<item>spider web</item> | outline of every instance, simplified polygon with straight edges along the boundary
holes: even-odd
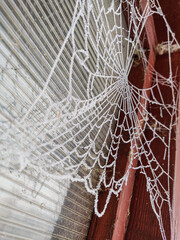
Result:
[[[166,239],[161,211],[163,204],[168,203],[169,211],[171,217],[170,185],[173,178],[170,174],[170,157],[171,139],[177,119],[177,87],[172,75],[170,50],[173,44],[178,44],[164,16],[158,1],[148,1],[144,11],[140,10],[133,1],[108,1],[78,0],[73,2],[73,10],[69,17],[69,23],[60,22],[66,31],[61,31],[61,26],[58,25],[56,31],[61,33],[60,41],[53,45],[58,49],[49,63],[45,76],[35,82],[32,78],[19,82],[20,76],[23,72],[23,66],[9,50],[9,57],[12,61],[4,60],[2,69],[2,82],[6,81],[13,93],[10,98],[2,88],[1,94],[6,101],[2,102],[1,109],[4,113],[1,117],[1,163],[5,166],[23,171],[28,168],[54,179],[68,179],[85,183],[86,190],[95,196],[95,212],[99,217],[104,214],[112,194],[118,195],[126,183],[135,158],[139,159],[139,166],[135,169],[140,169],[146,179],[152,207],[158,219],[163,239]],[[134,62],[133,56],[137,55],[143,65],[145,72],[148,62],[148,57],[143,48],[144,29],[147,19],[153,14],[161,15],[167,27],[168,42],[164,43],[168,45],[169,63],[169,77],[165,78],[153,69],[153,83],[151,88],[147,89],[139,88],[130,82],[128,77]],[[122,177],[117,178],[116,173],[118,150],[121,143],[130,144],[129,167]],[[98,197],[102,186],[109,189],[106,202],[102,212],[98,212]],[[160,163],[152,148],[155,141],[161,142],[164,164]],[[159,109],[159,116],[148,110],[147,105]],[[15,81],[7,80],[8,73],[15,76]],[[167,102],[163,91],[168,92],[171,100]],[[21,91],[21,87],[25,88],[29,95],[25,95]],[[165,187],[161,182],[164,178],[168,181]],[[47,18],[52,19],[56,17],[55,12]],[[144,122],[143,127],[139,120],[138,113]],[[145,128],[151,133],[148,138],[145,133]],[[124,12],[128,17],[128,22],[126,26]],[[107,179],[107,173],[111,169],[111,177]],[[151,97],[146,96],[148,90]],[[165,124],[164,117],[168,120]]]

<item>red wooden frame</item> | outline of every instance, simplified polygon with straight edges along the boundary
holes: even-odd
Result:
[[[124,235],[124,239],[143,239],[143,237],[161,239],[161,234],[159,230],[158,222],[153,212],[151,213],[146,206],[151,203],[149,201],[149,196],[146,192],[146,183],[142,181],[144,178],[138,171],[136,175],[136,180],[135,184],[139,187],[134,189],[135,171],[134,175],[130,181],[132,190],[129,191],[129,197],[126,192],[124,199],[129,199],[128,205],[126,204],[124,212],[124,221],[126,224],[130,203],[131,205],[131,216],[129,219],[128,229]],[[107,209],[102,218],[98,218],[95,214],[93,215],[87,239],[91,240],[94,239],[98,240],[107,239],[112,239],[113,228],[115,234],[114,223],[115,217],[116,215],[116,221],[120,219],[118,214],[120,205],[120,200],[119,203],[113,194]],[[155,61],[157,71],[162,71],[163,76],[168,75],[168,55],[158,56],[156,62],[155,60],[155,55],[153,50],[156,45],[156,37],[154,37],[157,30],[158,36],[158,41],[159,43],[167,41],[166,36],[167,32],[163,21],[156,15],[154,15],[154,20],[150,16],[147,20],[146,29],[150,50],[151,49],[149,57],[149,63],[148,67],[151,69]],[[180,42],[180,32],[178,32],[178,18],[177,18],[179,11],[179,6],[177,0],[168,0],[166,1],[160,0],[160,4],[172,29],[173,32],[176,32],[176,37]],[[128,146],[123,145],[118,154],[119,154],[117,165],[117,173],[124,172],[125,166],[127,159],[129,148]],[[132,67],[129,78],[132,83],[134,79],[142,79],[144,74],[141,68],[141,65]],[[177,73],[177,67],[179,60],[179,53],[173,53],[172,58],[172,64],[174,75],[178,76],[175,81],[180,83],[180,77]],[[178,184],[179,180],[175,178],[175,184],[177,184],[176,190],[174,189],[174,206],[176,201],[177,207],[180,204],[177,195],[179,193]],[[104,205],[107,195],[107,191],[101,191],[99,201],[99,206]],[[180,159],[179,155],[177,153],[176,162],[176,176],[180,174],[180,170],[177,164],[177,159]],[[173,208],[174,219],[180,222],[180,220],[177,216],[179,211]],[[143,200],[144,214],[139,214],[138,210],[141,209],[142,204],[141,197]],[[142,224],[138,225],[133,222],[137,219],[143,220]],[[148,80],[148,70],[145,79],[147,79],[147,87],[150,82],[150,74]],[[117,227],[117,232],[121,223],[119,221],[115,224]],[[142,9],[147,1],[143,0],[141,2]],[[180,150],[180,143],[177,142],[177,151]],[[172,152],[172,156],[174,160],[174,146]],[[131,202],[131,195],[133,189],[134,193]],[[145,224],[150,224],[154,224],[144,227]],[[180,229],[180,227],[176,225],[176,229]],[[147,236],[143,235],[147,230]],[[149,226],[152,228],[148,233]],[[154,26],[154,21],[156,26],[156,32]],[[169,227],[168,219],[166,225]],[[170,235],[170,232],[168,232],[168,239]],[[174,170],[172,168],[172,175]],[[117,206],[118,204],[118,209],[116,212]],[[117,240],[123,239],[122,237]],[[175,240],[173,237],[171,240]],[[138,237],[142,236],[142,238]]]
[[[177,129],[176,138],[176,155],[175,170],[175,174],[173,194],[173,214],[172,227],[171,240],[176,240],[180,239],[180,100],[179,102],[179,112]]]
[[[131,199],[135,178],[135,172],[137,171],[131,168],[129,172],[129,178],[128,176],[127,186],[123,185],[123,187],[118,204],[116,215],[112,240],[123,240],[125,235],[128,218]],[[152,83],[153,68],[155,64],[156,59],[155,48],[157,44],[157,38],[154,23],[153,17],[152,15],[148,17],[148,18],[145,26],[149,45],[150,51],[148,61],[148,65],[146,70],[144,82],[143,89],[147,89],[151,87]],[[148,108],[148,105],[145,105],[145,101],[142,97],[141,99],[141,103],[138,114],[138,119],[139,121],[137,126],[143,127],[145,123],[145,121],[141,113],[142,113],[142,108],[144,107]],[[141,2],[141,6],[142,10],[144,10],[147,3],[147,0],[142,0]],[[138,162],[138,158],[134,158],[136,159],[133,159],[133,163],[132,167],[137,167]],[[149,99],[150,96],[150,91],[146,91],[146,94]],[[129,167],[129,161],[126,166],[126,170],[124,171],[127,171]],[[136,146],[136,143],[134,143],[134,146]],[[137,151],[137,149],[134,150]]]

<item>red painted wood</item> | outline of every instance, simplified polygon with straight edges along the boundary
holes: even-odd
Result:
[[[152,209],[149,197],[149,194],[146,189],[146,180],[144,176],[138,170],[136,173],[136,180],[134,186],[131,202],[129,222],[127,228],[126,234],[124,240],[161,240],[162,238],[159,227],[159,224],[155,215]],[[155,69],[162,75],[167,77],[169,73],[168,64],[168,54],[161,56],[157,56],[156,61]],[[168,213],[168,207],[166,204],[162,210],[162,214],[164,218],[164,225],[167,236],[167,240],[171,239],[170,238],[170,225]],[[152,150],[157,157],[160,164],[163,164],[163,158],[164,152],[161,151],[162,146],[160,141],[156,141],[152,146]],[[174,53],[172,56],[173,75],[177,76],[176,80],[177,84],[180,80],[180,72],[176,72],[176,68],[179,63],[180,65],[180,53]],[[173,131],[171,142],[171,166],[170,164],[171,170],[170,175],[173,176],[174,174],[175,144],[175,131]],[[158,118],[160,117],[159,109],[149,106],[149,111]],[[161,90],[166,97],[166,101],[170,101],[171,97],[169,91],[169,89],[164,87]],[[151,131],[147,129],[145,133],[147,139],[151,139]],[[164,178],[161,183],[166,186],[167,182]],[[168,117],[166,114],[164,117],[164,121],[168,121]],[[173,181],[171,184],[171,193],[173,189]],[[142,161],[146,161],[145,157]],[[148,171],[147,174],[151,174]],[[167,169],[166,165],[165,172]]]
[[[174,188],[173,193],[173,212],[172,229],[171,240],[175,240],[180,239],[180,100],[179,102],[179,114],[177,131],[176,136],[176,152],[175,171]]]
[[[93,214],[93,215],[88,235],[87,240],[100,240],[111,239],[112,234],[114,226],[114,221],[116,213],[117,205],[118,201],[117,197],[113,194],[111,198],[105,213],[101,218],[98,218],[97,215]],[[122,144],[119,149],[118,153],[118,157],[117,162],[118,160],[117,169],[117,173],[116,177],[119,178],[124,175],[123,174],[123,169],[125,169],[126,160],[128,155],[129,149],[129,145],[125,144]],[[99,194],[99,198],[98,207],[99,211],[103,210],[104,205],[108,194],[108,190],[106,189],[102,189],[102,190]],[[113,172],[108,172],[108,176],[106,177],[111,177],[112,173]]]
[[[129,223],[126,231],[125,240],[161,240],[162,238],[159,228],[159,225],[155,215],[151,207],[149,198],[149,194],[146,190],[146,181],[143,175],[138,171],[136,173],[136,179],[135,183],[131,202]],[[160,4],[168,22],[174,33],[175,31],[177,40],[180,41],[180,24],[179,26],[180,18],[180,5],[177,0],[159,0]],[[157,33],[158,43],[165,42],[167,41],[167,34],[166,27],[161,17],[155,14],[154,19]],[[166,54],[162,56],[157,56],[155,69],[163,75],[168,77],[169,71],[168,59],[168,55]],[[180,53],[173,53],[172,58],[173,76],[177,77],[175,80],[180,83],[180,75],[179,68],[177,72],[177,66],[180,66]],[[167,216],[168,208],[163,208],[163,215],[165,216],[164,221],[167,237],[168,240],[170,239],[170,223]],[[171,141],[171,175],[173,176],[174,167],[173,163],[175,156],[175,133]],[[153,146],[153,150],[156,154],[160,154],[158,160],[163,159],[161,151],[160,152],[161,146],[159,142],[158,142]],[[169,92],[164,89],[164,95],[169,96]],[[149,111],[154,111],[158,116],[157,110],[149,108]],[[147,129],[146,136],[150,134]],[[166,121],[167,116],[163,119]],[[174,188],[171,186],[171,190]],[[179,190],[175,192],[180,192]],[[178,239],[180,239],[178,235]],[[165,182],[162,183],[165,184]]]
[[[120,194],[120,199],[118,205],[115,222],[114,230],[112,240],[119,240],[124,239],[124,237],[126,230],[127,221],[129,213],[129,209],[130,205],[132,192],[134,184],[135,176],[135,170],[131,168],[129,171],[129,175],[127,183],[127,185],[123,185],[123,188],[121,193]],[[148,71],[154,66],[155,60],[155,56],[154,51],[151,51],[149,57],[149,63],[148,65],[144,84],[143,89],[149,88],[151,85],[152,75],[152,71]],[[141,114],[142,110],[142,106],[140,106],[140,112],[138,112],[138,120],[140,121],[141,129],[143,128],[144,122],[143,116]],[[133,161],[132,167],[137,167],[138,159],[139,158],[135,158]],[[143,98],[140,103],[145,107],[145,103]],[[128,170],[129,166],[129,162],[127,162],[126,171]],[[151,94],[147,91],[147,96]],[[137,152],[137,149],[134,149],[134,152]],[[137,142],[132,145],[136,146]]]
[[[112,195],[106,211],[104,215],[100,218],[99,218],[94,214],[93,213],[92,220],[90,226],[88,235],[87,240],[109,240],[113,237],[112,236],[116,214],[117,207],[118,201],[119,199]],[[124,175],[125,168],[129,153],[129,144],[125,144],[121,143],[118,152],[117,163],[117,167],[116,172],[120,174],[119,177]],[[143,84],[143,81],[144,73],[142,64],[141,64],[137,66],[134,65],[131,70],[129,77],[129,81],[134,84],[136,84],[137,87],[142,88]],[[107,196],[107,192],[104,188],[103,190],[100,194],[98,203],[99,207],[105,206],[104,205]],[[119,129],[118,129],[116,134],[118,135],[119,133]],[[122,120],[123,119],[119,119],[119,124]],[[137,84],[136,79],[140,79],[139,80]]]
[[[131,199],[131,197],[134,185],[136,169],[135,171],[133,168],[137,167],[138,162],[138,158],[134,158],[133,160],[132,167],[129,171],[129,175],[127,183],[127,185],[124,184],[123,187],[122,191],[120,194],[120,199],[118,203],[118,205],[115,222],[114,230],[112,240],[123,240],[125,235],[128,218]],[[153,70],[155,62],[156,57],[154,49],[155,49],[157,43],[157,39],[152,15],[147,19],[146,26],[146,31],[149,43],[150,48],[150,52],[148,60],[148,65],[146,70],[144,82],[143,89],[147,89],[150,88],[152,84]],[[143,129],[143,127],[145,123],[144,117],[142,113],[143,108],[148,108],[148,104],[147,106],[144,98],[141,98],[141,103],[139,107],[139,110],[137,114],[138,116],[138,120],[137,127]],[[141,4],[143,12],[146,6],[147,0],[141,0]],[[134,148],[134,153],[135,153],[139,150],[136,147],[138,143],[134,142],[133,144]],[[150,92],[151,91],[147,90],[146,94],[149,99],[150,96]],[[128,160],[126,167],[126,172],[129,168],[129,162]],[[148,13],[148,7],[147,9],[147,15]]]
[[[157,39],[156,30],[155,28],[153,16],[151,15],[147,20],[145,26],[147,36],[148,40],[148,43],[150,50],[154,50],[154,48],[157,44]],[[146,11],[147,15],[149,11],[150,9],[150,5],[149,8],[146,8],[147,0],[141,0],[140,3],[140,5],[143,11]]]
[[[155,215],[152,210],[149,199],[149,195],[146,190],[146,181],[143,175],[138,171],[136,173],[136,179],[131,202],[129,222],[124,240],[158,240],[162,239],[161,234],[159,230],[159,225]],[[103,217],[99,218],[95,215],[93,215],[89,231],[88,240],[110,240],[112,236],[112,230],[115,218],[116,210],[118,201],[116,199],[111,199],[106,212]],[[173,31],[176,32],[176,36],[180,41],[180,31],[178,31],[180,19],[180,5],[177,0],[169,0],[165,1],[163,0],[159,0],[161,6],[165,13],[167,19],[171,26]],[[143,68],[141,64],[138,66],[134,66],[130,73],[129,80],[137,86],[141,87],[143,80]],[[157,32],[158,42],[159,43],[167,41],[166,36],[166,29],[163,22],[161,18],[155,15],[155,24]],[[155,68],[162,74],[166,75],[169,71],[168,66],[167,55],[165,56],[157,56],[156,66]],[[124,153],[121,152],[127,147],[124,145],[118,154],[120,169],[123,173],[124,166],[121,165],[123,162],[126,163],[128,154],[128,147]],[[105,200],[107,192],[102,191],[100,195],[99,201],[99,205],[103,204]],[[177,66],[180,60],[180,56],[177,56],[177,54],[173,54],[173,66]],[[171,158],[174,159],[175,142],[172,138]],[[157,153],[161,147],[158,143],[155,147],[155,152]],[[169,228],[169,223],[168,220],[165,224],[165,228]],[[163,213],[166,217],[167,210],[166,208]],[[172,74],[177,74],[175,68]],[[146,134],[148,137],[149,132],[146,130]],[[172,176],[173,174],[173,164],[172,162]],[[163,158],[161,153],[159,158]],[[168,96],[168,92],[164,93]]]

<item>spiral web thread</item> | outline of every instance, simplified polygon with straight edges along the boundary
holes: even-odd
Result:
[[[1,165],[20,171],[30,169],[43,175],[55,179],[68,179],[85,183],[86,190],[95,196],[95,213],[101,217],[105,212],[109,201],[112,194],[119,195],[123,185],[127,182],[129,171],[132,167],[134,157],[138,158],[140,170],[145,177],[152,207],[158,219],[163,239],[166,239],[161,211],[164,204],[168,204],[170,217],[171,216],[170,185],[174,178],[170,174],[170,155],[171,139],[177,119],[177,87],[172,74],[170,49],[173,44],[178,44],[164,16],[158,1],[148,1],[144,11],[140,10],[133,1],[112,1],[111,5],[108,1],[78,0],[64,3],[58,8],[55,2],[50,6],[46,3],[49,10],[44,17],[49,25],[52,24],[51,32],[54,43],[54,49],[48,48],[43,51],[36,46],[36,42],[31,42],[35,50],[28,49],[29,55],[39,59],[34,50],[38,51],[45,65],[41,75],[36,79],[30,75],[21,62],[13,54],[3,42],[3,49],[9,54],[7,59],[3,58],[1,66],[2,72],[0,93],[2,98],[0,123],[1,139]],[[153,86],[149,89],[151,98],[146,95],[147,89],[141,89],[129,82],[128,78],[133,62],[133,55],[138,53],[143,64],[145,72],[148,61],[147,55],[143,49],[143,37],[145,25],[148,17],[154,14],[161,15],[166,25],[168,41],[164,44],[168,45],[169,63],[169,77],[166,78],[153,70]],[[121,143],[130,144],[129,168],[122,177],[116,179],[116,169],[118,150]],[[102,212],[98,212],[98,193],[103,186],[109,190],[105,206]],[[161,142],[164,161],[163,165],[159,163],[158,158],[152,150],[154,140]],[[69,22],[58,24],[53,28],[52,22],[59,21],[67,4],[72,10],[68,15]],[[145,107],[149,105],[159,109],[159,119]],[[166,102],[162,88],[169,92],[171,102]],[[138,120],[138,111],[145,123],[143,127]],[[36,6],[30,5],[29,13],[36,7],[41,7],[38,2]],[[145,129],[151,132],[150,139],[144,134]],[[124,14],[127,10],[128,26],[126,26]],[[107,180],[107,171],[112,170],[111,178]],[[52,57],[48,59],[49,49],[53,52]],[[166,187],[162,183],[162,178],[167,180]],[[22,50],[21,45],[18,50],[20,55]],[[168,118],[168,123],[164,122],[164,117]],[[140,103],[142,98],[146,104]],[[33,34],[30,29],[28,34]],[[43,68],[37,64],[37,68]],[[60,37],[60,41],[55,40]]]

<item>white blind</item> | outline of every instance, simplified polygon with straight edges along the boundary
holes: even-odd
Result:
[[[0,62],[1,68],[0,91],[0,134],[6,132],[13,124],[24,116],[36,97],[38,96],[43,87],[70,27],[76,0],[61,1],[55,0],[50,1],[48,0],[1,0],[1,58]],[[6,155],[1,156],[5,161],[9,161],[11,167],[7,168],[2,165],[0,172],[0,237],[2,240],[13,239],[62,239],[73,240],[86,238],[93,207],[94,200],[92,196],[86,192],[84,186],[80,183],[71,183],[68,181],[57,181],[43,176],[38,172],[32,172],[29,168],[20,173],[16,170],[19,166],[19,159],[26,156],[28,148],[21,148],[15,137],[16,133],[13,134],[14,142],[9,142],[2,139],[0,143],[3,150],[11,143],[12,149],[11,158],[6,158]],[[53,102],[62,100],[68,93],[68,84],[69,68],[72,55],[71,38],[67,43],[51,78],[51,81],[48,87],[48,99],[43,98],[37,109],[35,116],[36,120],[42,117],[46,108],[46,104],[49,100]],[[86,99],[86,89],[88,74],[85,70],[79,68],[78,63],[74,62],[73,81],[73,95],[81,99]],[[92,71],[96,68],[95,62],[96,54],[93,48],[93,43],[89,42],[90,54],[87,64]],[[84,44],[82,23],[80,20],[76,32],[76,44],[80,46]],[[98,12],[98,8],[94,2],[94,9],[97,9],[91,19],[91,33],[92,39],[96,37],[96,28],[93,18],[97,18]],[[103,79],[99,78],[94,84],[94,94],[96,95],[104,90],[104,84]],[[32,142],[33,136],[41,131],[39,129],[30,136],[26,133],[23,141]],[[107,126],[105,126],[102,132],[99,136],[99,141],[103,141]],[[62,152],[58,150],[51,157],[55,159],[61,157]],[[109,25],[113,24],[113,16],[109,15]],[[49,150],[47,145],[39,152],[45,152]],[[94,182],[98,176],[98,170],[94,175]],[[109,5],[109,1],[104,1],[104,5]],[[66,148],[74,148],[70,144]],[[104,69],[101,61],[100,68]],[[52,126],[46,125],[48,130]],[[77,157],[74,157],[74,161],[78,161]],[[79,174],[83,175],[83,168]],[[100,48],[103,52],[102,42]],[[46,138],[51,139],[50,134]],[[107,32],[103,31],[104,37]],[[46,131],[43,127],[42,131]]]

